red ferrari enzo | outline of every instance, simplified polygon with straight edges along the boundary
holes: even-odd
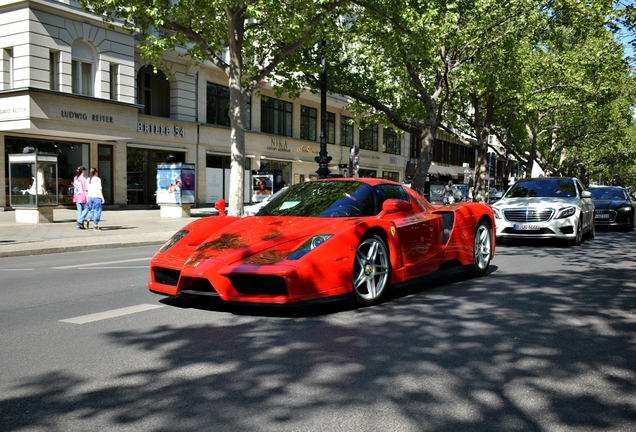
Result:
[[[389,287],[396,287],[441,270],[456,268],[468,269],[478,276],[484,275],[494,254],[494,219],[491,207],[476,203],[461,203],[448,206],[433,206],[410,188],[395,182],[379,179],[350,179],[338,178],[299,183],[274,197],[256,215],[243,218],[224,216],[224,207],[219,210],[222,216],[202,218],[187,225],[164,244],[151,260],[149,289],[156,293],[171,296],[190,294],[220,297],[224,301],[237,303],[284,304],[330,300],[352,297],[362,306],[377,304]]]

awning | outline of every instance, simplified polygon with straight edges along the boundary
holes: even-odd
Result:
[[[434,164],[430,165],[428,173],[434,175],[436,174],[440,176],[453,177],[457,178],[457,173],[450,167],[438,165],[432,165]]]

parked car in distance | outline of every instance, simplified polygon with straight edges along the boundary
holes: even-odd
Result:
[[[503,197],[492,205],[495,217],[497,239],[502,240],[506,238],[552,238],[565,240],[576,246],[580,245],[585,234],[589,234],[590,239],[595,236],[594,214],[594,204],[592,200],[592,194],[586,190],[578,179],[571,177],[540,177],[519,180],[507,190]]]
[[[629,231],[633,231],[635,226],[636,212],[636,207],[625,188],[617,186],[598,186],[589,188],[595,207],[595,225],[598,227],[613,227],[622,228]]]

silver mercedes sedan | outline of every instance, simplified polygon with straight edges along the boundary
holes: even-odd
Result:
[[[496,236],[498,241],[508,238],[553,238],[566,240],[572,245],[578,246],[582,243],[584,235],[588,235],[592,239],[595,235],[595,209],[591,193],[585,189],[579,180],[573,177],[540,177],[520,180],[507,190],[503,197],[491,206],[494,211],[496,226]]]

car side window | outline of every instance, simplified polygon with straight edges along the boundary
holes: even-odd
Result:
[[[584,189],[579,181],[578,180],[575,182],[576,186],[578,195],[580,198]]]
[[[398,199],[406,201],[410,201],[406,192],[403,187],[399,185],[387,184],[382,184],[377,186],[376,187],[376,192],[378,196],[378,200],[379,208],[382,208],[382,203],[388,199]]]

